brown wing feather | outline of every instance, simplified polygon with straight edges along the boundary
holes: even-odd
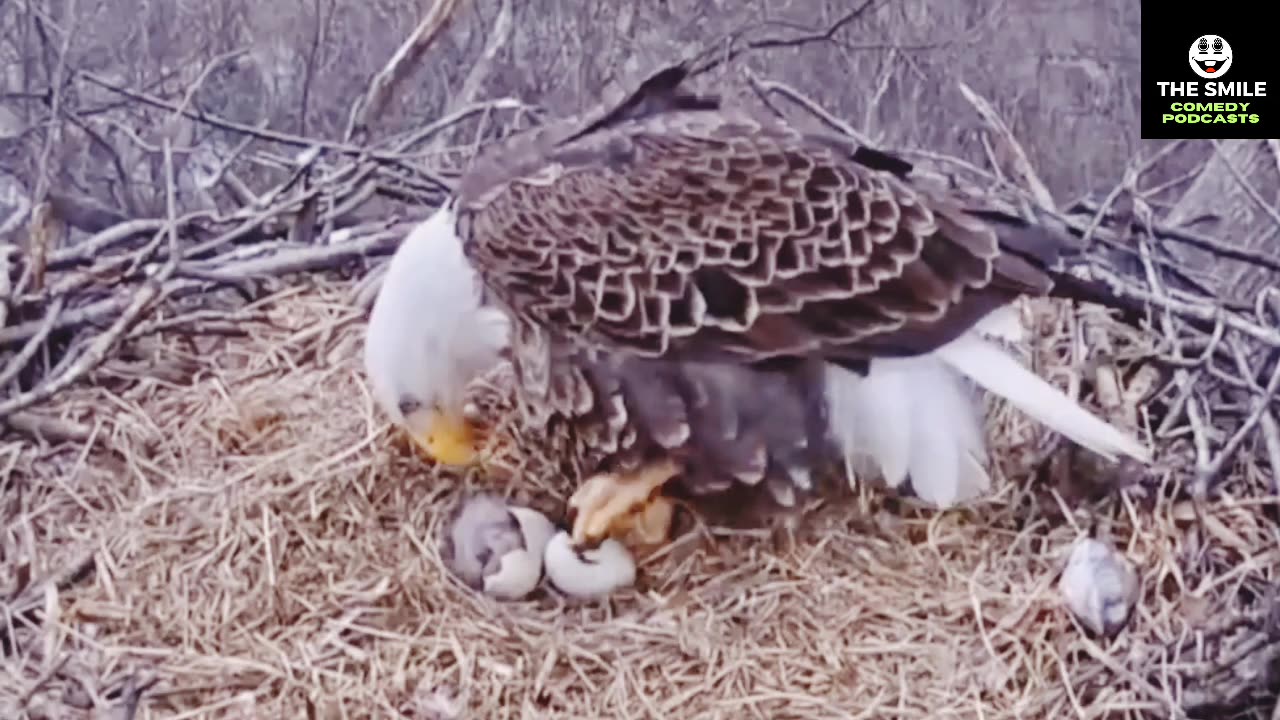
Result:
[[[826,422],[821,363],[830,361],[861,369],[870,357],[925,353],[973,326],[982,316],[1019,293],[1045,293],[1051,285],[1046,268],[1064,248],[1064,239],[1005,215],[975,213],[971,200],[922,191],[903,178],[910,166],[894,158],[793,129],[679,90],[683,72],[659,73],[623,102],[526,133],[490,150],[461,181],[455,208],[463,244],[494,299],[512,311],[514,363],[527,426],[548,431],[570,427],[588,468],[627,469],[659,453],[685,461],[684,485],[695,494],[760,484],[785,505],[811,486],[810,473],[826,454]]]
[[[742,111],[670,109],[633,116],[572,139],[568,125],[507,152],[513,164],[500,174],[498,160],[466,179],[459,197],[459,225],[469,253],[494,295],[521,316],[583,346],[621,349],[640,356],[708,360],[753,360],[817,354],[845,360],[925,352],[950,339],[1018,293],[1046,293],[1052,284],[1043,267],[1027,259],[1044,251],[1020,253],[1004,245],[993,224],[947,198],[923,193],[892,173],[861,165],[831,141],[815,139],[780,123],[754,118]]]

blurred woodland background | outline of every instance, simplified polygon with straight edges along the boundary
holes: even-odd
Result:
[[[922,148],[983,163],[990,155],[981,120],[956,88],[961,80],[989,102],[1026,149],[1032,166],[1059,203],[1091,193],[1102,197],[1123,179],[1125,169],[1141,166],[1142,197],[1159,213],[1173,207],[1214,152],[1210,144],[1144,141],[1139,138],[1139,9],[1137,3],[975,0],[651,0],[586,4],[573,0],[468,0],[448,3],[450,20],[413,63],[405,63],[389,96],[369,117],[370,137],[386,139],[486,101],[510,97],[550,115],[574,112],[665,62],[718,47],[758,46],[698,79],[702,87],[743,94],[748,73],[798,89],[883,148]],[[280,155],[307,147],[304,139],[346,139],[354,104],[432,6],[428,2],[315,0],[181,2],[150,0],[7,0],[0,10],[0,239],[20,245],[34,206],[50,203],[36,218],[55,224],[55,244],[65,244],[126,218],[160,217],[165,209],[162,139],[170,140],[176,187],[175,212],[237,207],[292,170]],[[1280,189],[1275,160],[1254,146],[1238,148],[1237,163],[1258,160],[1269,174],[1257,184],[1273,204]],[[447,146],[485,137],[483,128],[464,137],[448,132],[411,159],[429,167]],[[1240,190],[1214,187],[1218,203]],[[1257,214],[1257,202],[1244,200],[1240,212]]]
[[[167,0],[9,0],[0,7],[0,198],[8,232],[24,220],[23,200],[53,192],[130,217],[157,216],[164,210],[158,139],[171,137],[184,207],[219,201],[217,189],[202,193],[197,178],[226,162],[245,137],[139,103],[104,86],[110,83],[241,124],[317,138],[341,138],[351,106],[431,4],[404,0],[214,0],[208,3]],[[878,0],[830,34],[830,39],[748,53],[703,79],[704,87],[740,89],[744,68],[798,89],[887,147],[910,146],[981,160],[980,121],[956,91],[959,79],[987,98],[1028,148],[1032,162],[1055,195],[1067,198],[1114,185],[1133,156],[1152,153],[1158,144],[1138,139],[1139,15],[1137,3],[1021,1]],[[864,0],[650,0],[582,3],[575,0],[472,0],[460,3],[451,26],[434,43],[372,123],[375,137],[420,126],[471,102],[511,96],[555,114],[575,111],[607,90],[740,29],[755,29],[747,38],[799,38],[823,33]],[[1205,157],[1190,148],[1168,178]]]

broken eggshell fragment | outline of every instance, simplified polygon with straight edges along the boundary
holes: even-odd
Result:
[[[574,547],[569,533],[561,530],[552,537],[545,550],[545,563],[548,579],[559,590],[569,596],[584,598],[602,598],[621,588],[634,584],[636,577],[636,564],[629,550],[621,543],[611,538],[604,541],[596,548],[580,551]]]
[[[546,516],[535,510],[525,507],[509,506],[508,510],[515,518],[523,537],[523,544],[521,548],[509,551],[500,558],[498,571],[485,577],[483,587],[485,593],[501,599],[514,600],[525,597],[536,588],[543,574],[543,555],[551,537],[555,532],[555,527]]]

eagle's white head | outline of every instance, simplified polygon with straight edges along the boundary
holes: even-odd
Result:
[[[431,457],[445,464],[465,464],[475,457],[477,436],[464,417],[465,392],[468,384],[499,362],[500,354],[509,342],[509,320],[500,309],[483,305],[479,281],[463,252],[451,207],[447,204],[411,232],[392,257],[369,319],[364,350],[365,366],[376,403]]]

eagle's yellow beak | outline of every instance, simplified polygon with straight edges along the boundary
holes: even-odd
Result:
[[[430,417],[424,434],[420,436],[414,436],[415,441],[429,458],[446,465],[465,465],[471,463],[478,455],[479,435],[465,419],[434,411]]]

